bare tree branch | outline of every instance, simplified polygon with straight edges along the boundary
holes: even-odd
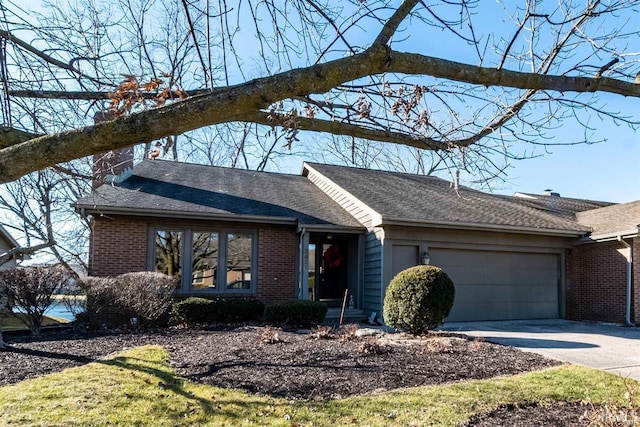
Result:
[[[0,131],[0,149],[11,146],[39,137],[39,135],[13,128],[5,127],[3,126]]]
[[[12,90],[7,92],[10,96],[22,98],[44,99],[65,100],[109,100],[113,92],[99,91],[67,91],[45,90]],[[209,90],[203,89],[184,91],[189,96],[194,96],[210,92]],[[148,92],[142,92],[137,95],[147,99],[153,99],[157,97],[158,93]],[[172,90],[168,96],[174,98],[179,98],[180,94]]]
[[[373,141],[386,142],[408,146],[425,150],[432,150],[436,151],[449,149],[455,146],[463,146],[470,145],[472,141],[467,142],[465,141],[447,143],[426,137],[388,130],[370,128],[366,128],[360,125],[342,122],[314,119],[298,116],[295,121],[296,128],[301,130],[325,133],[336,135],[348,135],[355,138],[360,138]],[[242,121],[244,121],[273,126],[278,124],[278,120],[274,120],[273,114],[265,112],[256,112],[254,113],[248,113],[242,117]]]
[[[391,38],[402,22],[413,9],[416,5],[420,3],[420,0],[405,0],[399,8],[394,13],[386,23],[373,43],[372,46],[384,46],[388,44]]]
[[[103,82],[91,76],[85,74],[74,66],[73,63],[82,58],[74,58],[69,63],[65,63],[37,49],[30,44],[13,35],[9,32],[4,30],[0,30],[0,37],[12,42],[29,52],[35,55],[46,62],[60,68],[71,72],[100,85],[108,85],[108,83]]]
[[[389,57],[388,71],[417,75],[421,74],[439,78],[443,78],[460,82],[489,86],[496,86],[526,89],[584,93],[589,92],[605,92],[634,97],[640,97],[640,85],[634,83],[606,77],[594,78],[519,72],[485,67],[478,67],[444,59],[410,53],[391,51]]]
[[[274,102],[293,97],[326,92],[339,85],[365,76],[378,74],[386,71],[417,75],[426,75],[474,84],[537,90],[553,90],[563,92],[609,92],[627,96],[640,97],[640,85],[606,77],[594,78],[528,73],[473,66],[448,60],[421,55],[371,48],[363,53],[317,65],[293,70],[230,87],[217,89],[209,94],[197,96],[163,107],[145,111],[102,124],[53,135],[44,136],[21,144],[0,150],[0,182],[7,182],[27,173],[64,161],[181,133],[209,125],[241,120],[243,115],[256,112]]]
[[[48,241],[43,243],[28,247],[17,247],[10,250],[0,255],[0,265],[1,265],[17,257],[27,255],[31,255],[37,252],[51,247],[55,245],[54,241]]]

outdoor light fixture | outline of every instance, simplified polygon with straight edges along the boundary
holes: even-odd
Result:
[[[421,264],[424,265],[429,265],[431,260],[430,253],[429,255],[428,251],[426,251],[422,253],[421,258]]]

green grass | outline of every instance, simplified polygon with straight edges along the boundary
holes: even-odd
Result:
[[[28,330],[28,328],[25,323],[21,320],[25,315],[21,313],[14,314],[0,314],[0,325],[3,331]],[[52,316],[44,316],[43,321],[43,326],[53,326],[62,325],[70,322],[68,320]]]
[[[412,388],[385,393],[338,400],[311,402],[297,402],[252,395],[243,392],[196,384],[177,377],[169,366],[167,353],[158,346],[145,346],[120,353],[117,357],[9,386],[0,387],[0,425],[98,426],[105,425],[142,426],[233,426],[237,425],[314,426],[365,425],[369,426],[458,425],[474,414],[489,411],[500,404],[511,403],[591,400],[595,402],[625,404],[626,381],[636,387],[640,384],[608,373],[578,366],[563,366],[516,376],[438,386]]]

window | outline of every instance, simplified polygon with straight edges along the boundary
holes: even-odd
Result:
[[[155,243],[152,247],[154,252],[150,256],[152,267],[155,271],[171,275],[178,275],[181,279],[180,292],[188,293],[197,292],[220,293],[246,293],[255,292],[255,283],[251,276],[255,268],[256,256],[255,233],[246,231],[206,230],[191,230],[187,229],[174,231],[162,230],[154,230],[152,235]]]
[[[226,282],[227,289],[240,289],[245,290],[250,289],[251,281],[252,241],[252,235],[244,233],[228,233],[227,238],[227,259]]]
[[[219,234],[214,232],[194,232],[192,239],[192,276],[191,289],[214,289],[217,287],[218,249]]]
[[[182,271],[182,255],[183,231],[174,231],[156,230],[154,237],[154,271],[172,276],[176,276],[181,277]]]

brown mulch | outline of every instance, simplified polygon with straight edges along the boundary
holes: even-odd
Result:
[[[187,346],[178,344],[169,346],[173,364],[179,374],[193,380],[217,386],[239,388],[255,393],[299,399],[336,398],[394,389],[514,374],[556,365],[560,363],[541,356],[481,341],[452,336],[437,335],[424,339],[414,339],[396,333],[379,337],[365,337],[349,341],[338,339],[310,339],[308,334],[279,332],[280,343],[266,344],[261,341],[264,328],[243,328],[228,332],[212,332],[201,334]]]
[[[489,427],[500,426],[523,427],[538,427],[557,426],[561,427],[586,426],[594,425],[599,426],[611,426],[630,427],[640,425],[640,413],[630,408],[611,408],[606,406],[577,402],[554,402],[546,404],[512,405],[505,405],[498,408],[489,413],[475,416],[465,424],[465,427]]]
[[[510,375],[556,365],[560,362],[511,348],[459,336],[437,333],[417,339],[400,334],[389,334],[346,339],[310,339],[310,334],[248,326],[222,330],[184,329],[169,329],[147,333],[97,334],[62,332],[44,334],[40,339],[29,336],[5,336],[9,349],[0,352],[0,385],[9,384],[88,363],[134,346],[156,344],[164,346],[171,353],[171,363],[178,374],[195,381],[217,386],[243,389],[253,393],[299,399],[335,398],[401,388]]]

